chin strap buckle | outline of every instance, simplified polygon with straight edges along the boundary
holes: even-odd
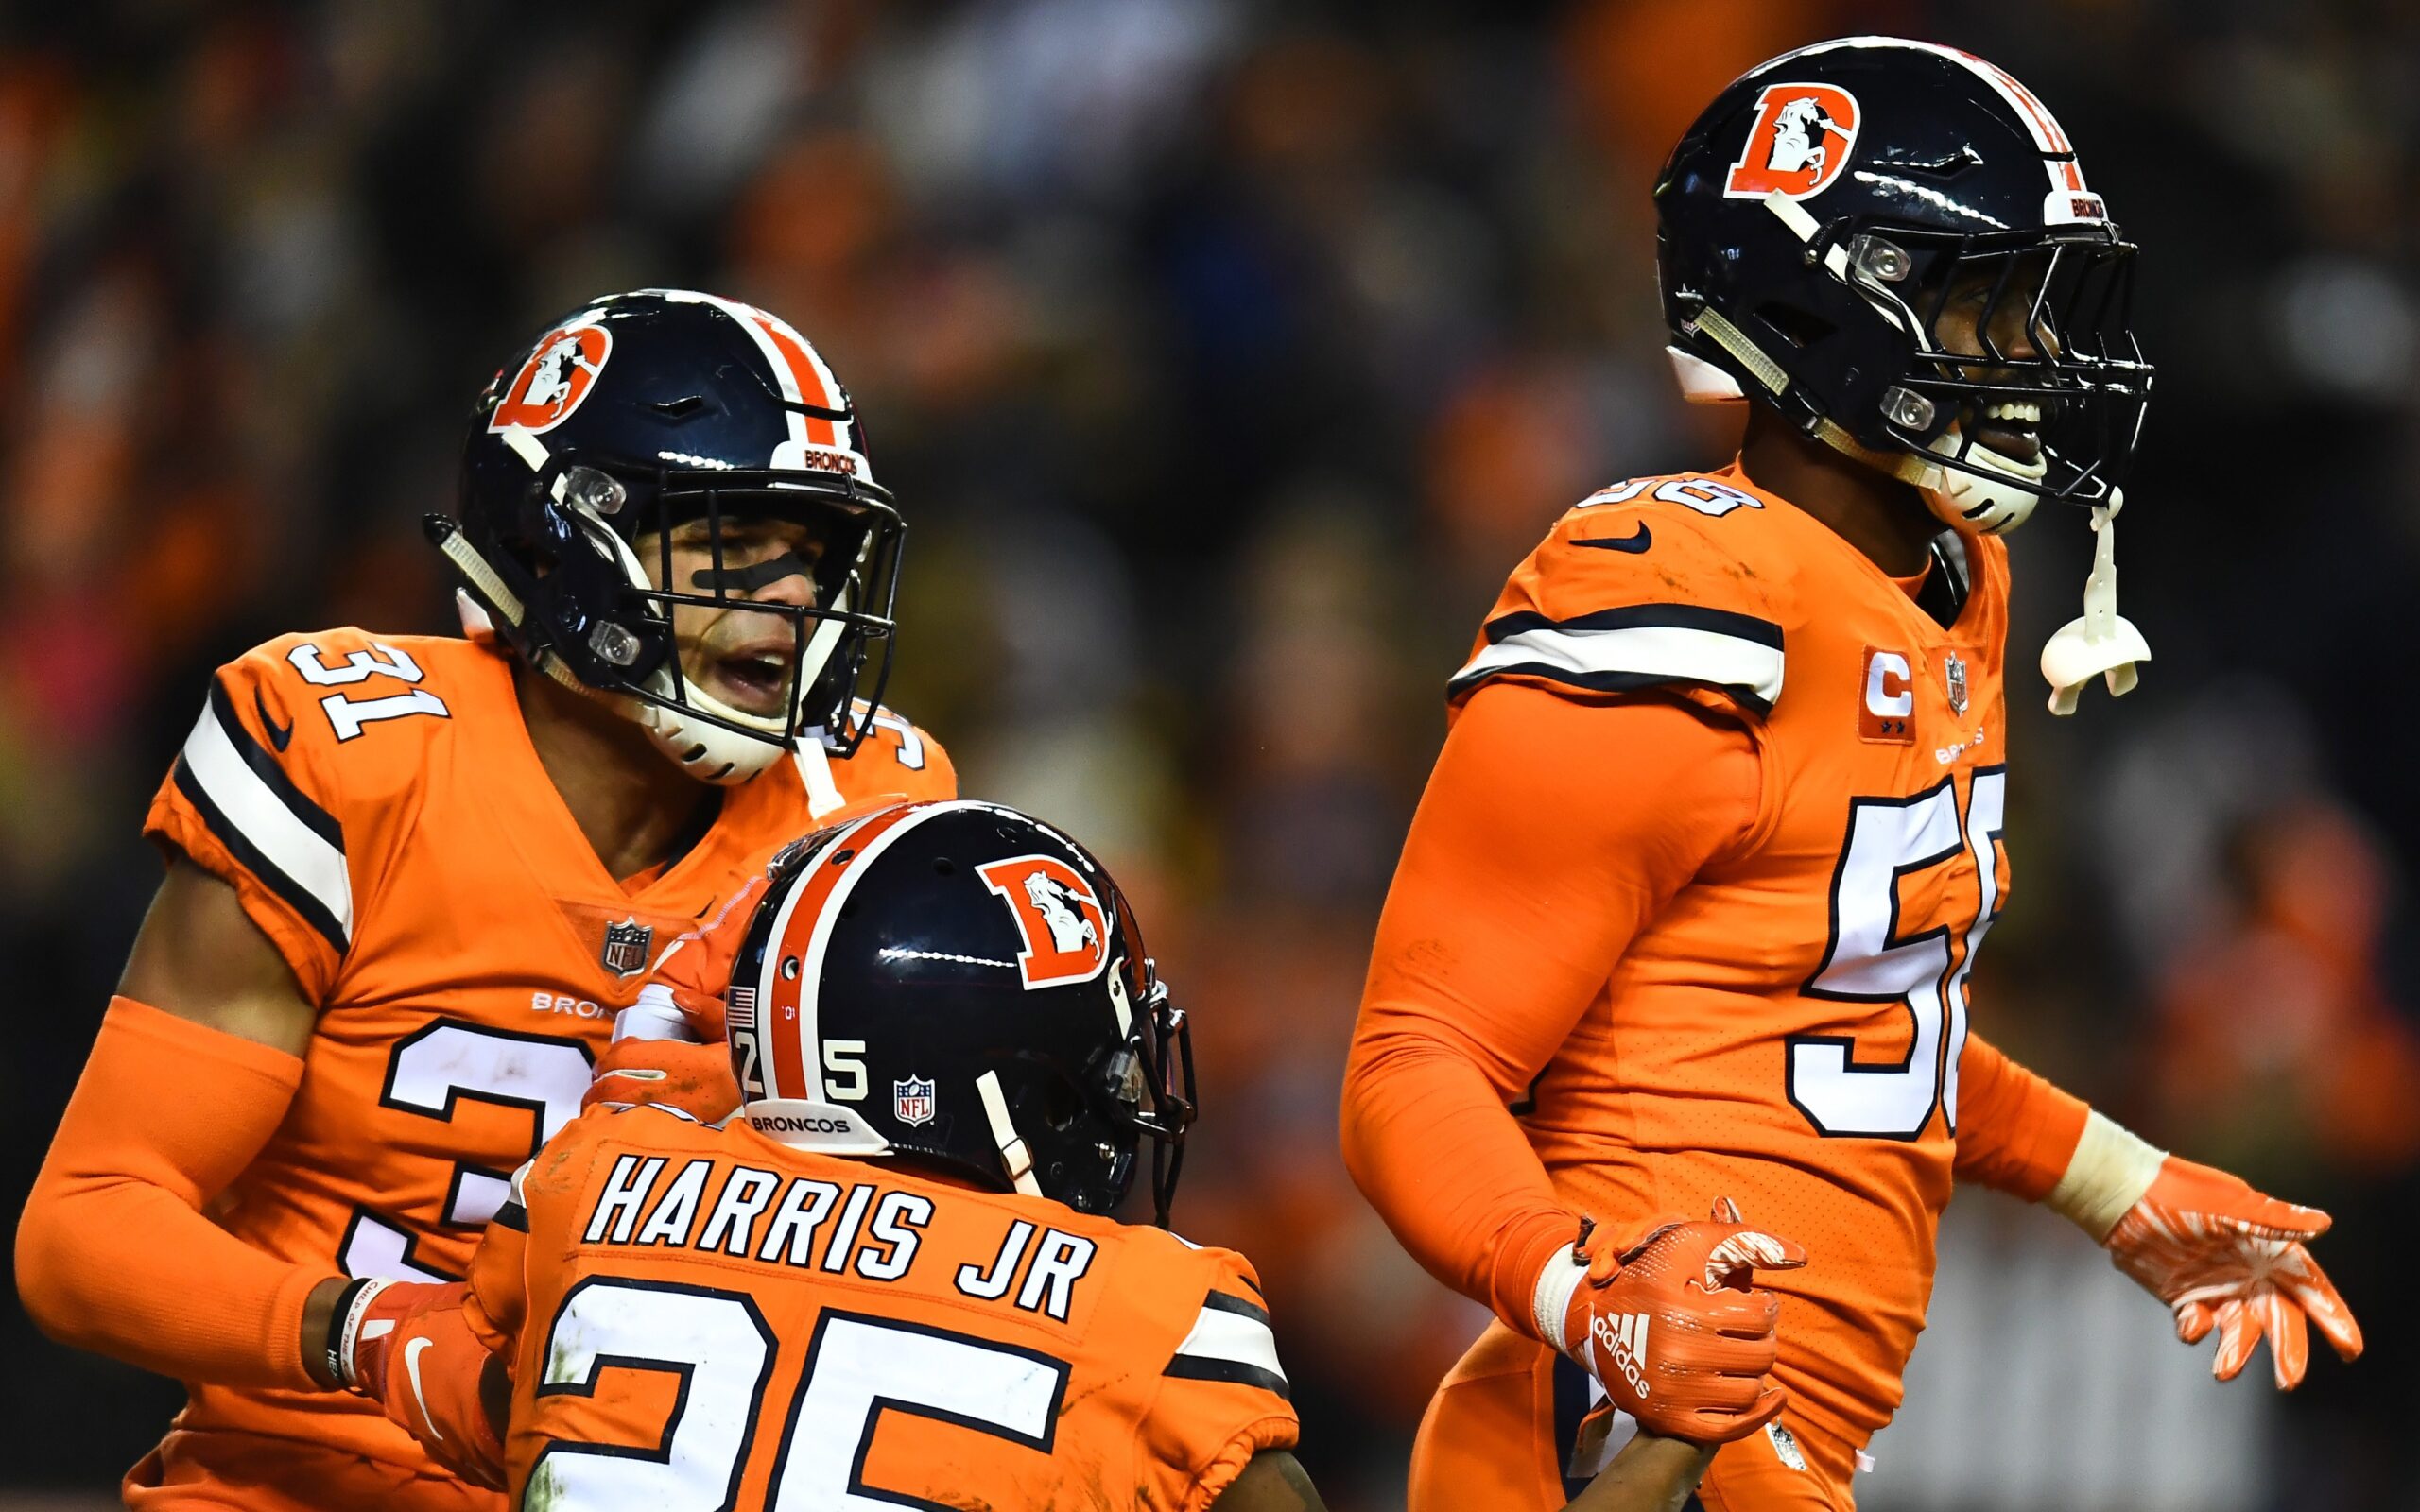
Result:
[[[2097,536],[2095,561],[2084,590],[2084,613],[2057,631],[2043,647],[2040,668],[2052,688],[2048,709],[2056,716],[2073,715],[2083,688],[2096,676],[2102,677],[2113,697],[2130,693],[2138,682],[2137,664],[2152,658],[2146,639],[2137,628],[2116,610],[2117,574],[2114,558],[2114,520],[2122,508],[2122,490],[2113,490],[2107,503],[2092,507],[2092,527]]]

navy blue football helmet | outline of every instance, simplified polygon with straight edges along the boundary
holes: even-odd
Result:
[[[477,403],[463,449],[458,518],[429,517],[430,537],[458,571],[476,609],[532,666],[613,703],[647,728],[672,760],[705,782],[743,782],[804,740],[845,755],[862,738],[887,672],[903,523],[890,494],[875,483],[857,410],[813,346],[784,320],[740,301],[685,290],[649,289],[600,298],[558,320],[498,372]],[[748,713],[716,697],[684,674],[674,640],[673,612],[684,607],[773,616],[788,640],[766,658],[787,689],[781,714]],[[724,526],[763,518],[806,524],[819,550],[794,569],[812,577],[812,603],[780,605],[753,597],[746,569],[723,570]],[[703,520],[715,567],[691,585],[672,581],[672,530]],[[635,548],[651,541],[653,576]]]
[[[1679,141],[1656,187],[1660,283],[1676,367],[1693,400],[1754,399],[1772,405],[1802,431],[1915,485],[1946,524],[1975,533],[2011,530],[2041,498],[2112,505],[2135,446],[2153,379],[2130,329],[2131,246],[2085,182],[2075,150],[2055,117],[2022,83],[1979,57],[1928,43],[1868,36],[1818,43],[1766,61],[1727,87]],[[1974,334],[1954,351],[1942,335],[1955,325]]]
[[[812,834],[782,851],[737,952],[726,1005],[731,1050],[744,1117],[783,1142],[837,1155],[908,1160],[993,1190],[1043,1195],[1093,1214],[1115,1209],[1133,1184],[1141,1143],[1151,1143],[1151,1193],[1158,1221],[1166,1225],[1196,1103],[1189,1028],[1148,954],[1134,913],[1108,871],[1083,847],[1046,824],[999,804],[959,800],[893,805]]]

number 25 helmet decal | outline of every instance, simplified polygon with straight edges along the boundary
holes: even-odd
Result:
[[[2121,238],[2056,119],[2022,83],[1985,60],[1947,47],[1887,38],[1853,38],[1809,46],[1763,63],[1722,91],[1678,143],[1656,187],[1661,289],[1677,368],[1693,400],[1759,399],[1810,436],[1914,485],[1947,524],[1971,533],[2011,530],[2044,498],[2109,506],[2134,452],[2152,381],[2128,325],[2133,247]]]
[[[1111,876],[1085,849],[1046,824],[1010,808],[970,800],[893,805],[813,834],[781,852],[737,954],[728,1003],[731,1045],[745,1117],[775,1139],[832,1154],[908,1159],[994,1190],[1044,1195],[1087,1212],[1107,1212],[1128,1194],[1142,1142],[1151,1142],[1153,1204],[1165,1225],[1196,1104],[1188,1024],[1155,974],[1132,911]]]
[[[538,669],[609,702],[645,727],[672,761],[709,782],[745,782],[804,740],[844,755],[861,740],[887,671],[903,524],[889,493],[874,482],[859,415],[820,354],[797,331],[764,310],[709,294],[654,288],[601,298],[555,323],[495,375],[472,419],[462,458],[458,518],[430,517],[428,530],[496,631]],[[683,670],[672,629],[675,610],[752,615],[767,630],[747,638],[752,665],[783,689],[777,713],[743,711],[698,685]],[[814,559],[792,553],[751,568],[725,569],[720,555],[728,527],[767,520],[805,526]],[[714,552],[713,570],[672,580],[672,531],[702,521],[697,545]],[[803,575],[813,584],[810,603],[776,602],[759,593],[768,583]],[[651,535],[654,576],[634,548]]]

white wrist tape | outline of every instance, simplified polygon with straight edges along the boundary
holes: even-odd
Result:
[[[634,1005],[616,1013],[613,1037],[614,1042],[631,1039],[698,1042],[700,1038],[677,1005],[668,988],[657,982],[644,986]]]
[[[337,1365],[339,1384],[352,1389],[360,1388],[355,1364],[355,1348],[365,1327],[371,1330],[369,1337],[380,1337],[394,1328],[391,1319],[366,1325],[361,1321],[371,1303],[379,1293],[395,1283],[390,1279],[371,1280],[354,1295],[339,1332],[340,1346]]]
[[[1560,1352],[1570,1352],[1566,1333],[1567,1314],[1572,1296],[1589,1269],[1586,1264],[1573,1260],[1567,1248],[1562,1248],[1543,1267],[1533,1289],[1532,1302],[1533,1317],[1539,1337]]]
[[[2073,1221],[2097,1242],[2104,1242],[2110,1231],[2153,1183],[2167,1154],[2098,1112],[2092,1110],[2066,1172],[2044,1200],[2046,1206]]]

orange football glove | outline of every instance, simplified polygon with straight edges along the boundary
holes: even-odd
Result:
[[[2340,1357],[2349,1362],[2362,1351],[2362,1335],[2349,1310],[2304,1246],[2331,1226],[2326,1212],[2269,1198],[2230,1174],[2169,1155],[2144,1195],[2119,1218],[2104,1242],[2118,1268],[2172,1308],[2179,1339],[2193,1345],[2217,1329],[2220,1338],[2213,1372],[2220,1381],[2232,1380],[2244,1369],[2261,1337],[2269,1339],[2275,1383],[2283,1390],[2298,1384],[2308,1366],[2307,1318],[2317,1325]]]
[[[676,938],[657,958],[634,1005],[617,1015],[614,1040],[599,1058],[582,1106],[646,1104],[674,1107],[706,1123],[717,1123],[738,1110],[740,1099],[726,1043],[725,995],[737,951],[769,881],[760,870],[705,924]]]
[[[336,1315],[330,1352],[343,1385],[380,1403],[389,1418],[409,1432],[439,1463],[463,1480],[490,1489],[504,1488],[504,1445],[481,1397],[481,1381],[493,1357],[473,1331],[463,1312],[471,1288],[464,1282],[438,1284],[372,1279],[361,1284]]]
[[[725,1042],[695,1043],[676,1039],[635,1037],[615,1039],[598,1057],[590,1088],[583,1093],[582,1108],[643,1104],[674,1108],[706,1124],[717,1124],[739,1109],[739,1095]]]
[[[1754,1284],[1755,1268],[1785,1269],[1806,1264],[1805,1251],[1787,1240],[1744,1226],[1737,1208],[1727,1198],[1715,1204],[1711,1222],[1664,1222],[1623,1247],[1601,1243],[1591,1251],[1586,1230],[1569,1257],[1554,1262],[1577,1274],[1543,1278],[1539,1289],[1542,1332],[1603,1383],[1613,1403],[1653,1433],[1701,1443],[1727,1442],[1754,1432],[1780,1413],[1788,1393],[1765,1381],[1777,1357],[1778,1299]],[[1547,1318],[1559,1281],[1569,1283],[1559,1318]]]

